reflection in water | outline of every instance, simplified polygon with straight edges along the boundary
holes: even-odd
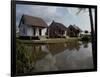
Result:
[[[32,59],[33,61],[31,62],[34,67],[35,68],[30,71],[31,72],[37,72],[52,71],[68,70],[86,69],[91,69],[93,68],[92,53],[91,43],[83,43],[79,42],[75,42],[73,43],[64,43],[50,44],[42,45],[36,44],[38,45],[34,44],[36,45],[25,46],[29,49],[29,52],[31,52]]]
[[[87,49],[84,49],[84,47],[82,45],[78,52],[74,50],[75,51],[69,51],[67,50],[61,53],[62,54],[58,54],[54,57],[56,57],[56,65],[57,65],[59,69],[64,70],[68,70],[81,69],[86,69],[93,68],[92,55],[91,44],[87,44],[91,46]]]
[[[84,48],[88,48],[88,42],[82,42],[82,43],[84,47]]]

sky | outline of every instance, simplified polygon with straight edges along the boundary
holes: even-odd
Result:
[[[62,7],[58,6],[60,7],[54,6],[49,6],[35,5],[18,4],[16,4],[16,26],[18,26],[21,18],[23,14],[33,16],[42,18],[48,25],[48,26],[52,23],[53,19],[56,23],[57,22],[61,23],[67,27],[70,25],[74,25],[74,24],[80,28],[80,29],[84,31],[84,30],[88,30],[90,32],[91,30],[90,25],[89,14],[88,9],[87,9],[83,11],[81,11],[78,15],[77,13],[79,10],[79,8],[71,7]],[[92,9],[93,18],[94,20],[94,9]]]

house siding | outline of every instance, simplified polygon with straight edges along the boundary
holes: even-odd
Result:
[[[19,32],[20,36],[27,36],[27,30],[26,25],[22,24],[21,25],[19,29]]]
[[[42,28],[42,33],[41,33],[43,37],[45,35],[47,28],[43,29]]]
[[[66,34],[67,32],[66,33],[67,29],[62,23],[60,23],[53,21],[47,29],[46,35],[48,35],[48,37],[53,38],[58,38],[61,37],[59,38],[64,37],[68,34]]]
[[[33,29],[32,27],[28,26],[27,27],[27,36],[34,36]]]
[[[78,37],[80,32],[82,31],[78,28],[77,30],[75,27],[76,26],[70,25],[68,28],[68,36],[73,37]]]
[[[20,28],[19,28],[20,36],[40,36],[39,34],[39,28],[34,28],[34,27],[28,26],[24,24],[21,24]],[[41,29],[41,36],[44,36],[46,32],[46,30],[47,28],[44,29]],[[35,29],[35,34],[34,34],[34,29]],[[33,28],[34,28],[34,29]]]
[[[33,32],[33,28],[24,24],[21,24],[20,29],[19,27],[20,36],[33,36],[34,35]]]

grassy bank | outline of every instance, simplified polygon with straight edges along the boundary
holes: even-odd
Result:
[[[65,43],[69,42],[78,41],[78,38],[51,38],[47,39],[37,40],[24,40],[16,39],[16,41],[20,43],[33,44],[35,43],[36,45],[36,43],[41,44],[54,43]]]

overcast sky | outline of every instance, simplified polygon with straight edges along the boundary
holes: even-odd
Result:
[[[50,6],[33,5],[18,4],[16,6],[16,25],[18,26],[22,15],[24,14],[37,17],[41,17],[48,25],[49,26],[53,20],[55,21],[63,24],[67,27],[71,24],[73,25],[74,24],[83,30],[83,31],[86,30],[90,31],[91,30],[90,27],[90,23],[88,9],[84,10],[86,11],[81,11],[80,14],[76,14],[79,10],[78,8],[68,7],[64,7]],[[92,11],[93,15],[93,19],[94,17],[94,11]]]

